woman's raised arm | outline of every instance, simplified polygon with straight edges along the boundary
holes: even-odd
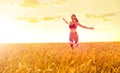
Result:
[[[65,24],[69,24],[64,18],[62,19],[67,23]]]
[[[77,21],[77,25],[78,25],[83,28],[90,29],[92,29],[93,31],[94,27],[89,27],[82,25],[78,22]]]

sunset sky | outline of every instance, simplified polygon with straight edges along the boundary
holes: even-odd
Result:
[[[69,36],[70,30],[68,26],[62,19],[63,17],[68,21],[70,21],[72,19],[70,18],[72,14],[76,14],[77,17],[79,21],[82,25],[89,26],[91,27],[92,25],[95,29],[96,30],[83,29],[85,28],[78,27],[77,30],[79,37],[79,42],[92,42],[111,41],[120,41],[120,0],[1,0],[0,5],[0,43],[29,43],[48,42],[69,42]]]

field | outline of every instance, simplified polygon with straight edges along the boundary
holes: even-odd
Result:
[[[80,47],[73,50],[72,51],[68,43],[44,43],[18,44],[0,44],[0,73],[120,73],[120,42],[96,42],[92,43],[80,43]]]

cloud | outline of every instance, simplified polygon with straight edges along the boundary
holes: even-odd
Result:
[[[39,0],[23,0],[21,4],[20,5],[20,6],[25,7],[30,7],[34,8],[45,7],[52,5],[60,5],[64,3],[66,2],[63,0],[57,0],[47,1],[49,2],[45,1],[47,2],[43,1],[43,2]]]
[[[23,1],[20,5],[20,6],[25,7],[37,7],[41,6],[38,0],[23,0]]]
[[[19,20],[23,20],[27,21],[31,23],[34,23],[39,22],[39,19],[31,17],[19,17],[14,19]]]
[[[95,19],[99,19],[104,21],[108,21],[111,16],[115,16],[115,13],[110,13],[99,15],[94,15],[86,13],[85,15],[84,13],[84,17],[88,19],[89,18]]]
[[[60,16],[56,16],[52,17],[44,17],[41,19],[46,21],[49,20],[56,20],[62,17]]]
[[[61,4],[65,3],[65,0],[56,0],[52,2],[50,3],[52,4]]]
[[[45,17],[41,18],[29,17],[18,17],[14,19],[18,20],[25,21],[32,23],[36,23],[40,21],[41,20],[46,21],[50,21],[57,20],[61,18],[61,16],[55,16],[53,17]]]

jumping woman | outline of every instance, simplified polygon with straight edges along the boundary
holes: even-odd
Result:
[[[90,29],[95,29],[92,27],[88,27],[80,24],[75,14],[74,14],[72,15],[71,16],[71,22],[69,24],[63,17],[63,19],[66,23],[67,24],[69,25],[70,31],[69,39],[71,48],[73,49],[75,45],[77,48],[79,44],[78,45],[78,41],[79,39],[78,34],[76,30],[77,26],[79,26],[83,28]]]

